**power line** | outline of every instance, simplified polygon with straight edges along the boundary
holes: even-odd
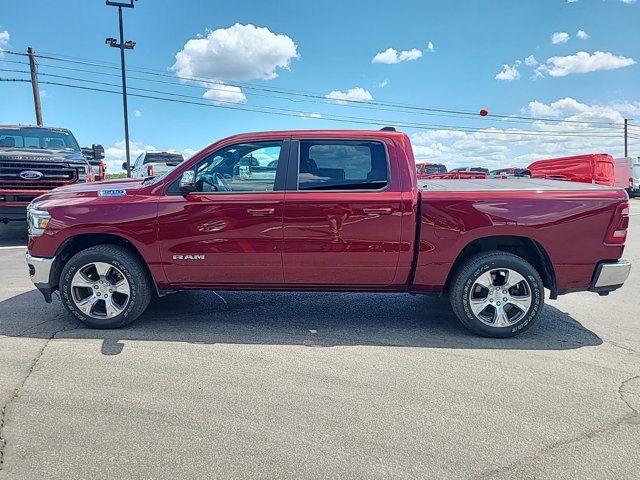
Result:
[[[201,83],[213,87],[203,87],[212,89],[221,88],[221,82],[229,86],[285,95],[298,96],[308,99],[321,99],[323,103],[333,100],[321,94],[298,90],[261,86],[244,82],[224,81],[217,82],[205,78],[165,73],[156,70],[137,67],[129,67],[130,71],[148,75]],[[356,106],[372,106],[398,108],[418,112],[428,112],[432,114],[459,116],[466,118],[477,118],[478,114],[474,112],[420,106],[388,102],[355,100],[351,99],[340,99],[343,105]],[[490,114],[487,116],[499,121],[506,121],[525,120],[529,122],[570,124],[583,125],[595,125],[621,127],[622,123],[608,122],[587,121],[515,115]],[[117,69],[115,65],[104,62],[70,59],[58,54],[39,54],[38,58],[102,68]],[[12,54],[23,55],[19,52],[7,52]]]
[[[132,75],[128,75],[129,80],[138,80],[146,82],[163,84],[190,88],[203,89],[202,85],[197,85],[188,83],[162,80],[140,77]],[[120,75],[114,73],[91,71],[84,69],[59,65],[41,64],[39,65],[42,67],[78,72],[86,74],[98,75],[112,77],[120,77]],[[380,111],[380,110],[401,113],[417,113],[427,115],[460,118],[458,115],[445,114],[441,114],[430,112],[412,112],[400,111],[393,109],[376,107],[371,105],[362,104],[360,105],[352,105],[353,107]],[[252,96],[256,96],[273,99],[281,99],[297,103],[306,102],[324,105],[328,105],[334,102],[326,98],[325,101],[312,100],[297,100],[284,96],[279,96],[271,94],[252,93]],[[219,84],[215,84],[204,88],[215,90],[228,91],[225,87]],[[508,123],[524,123],[529,124],[529,121],[499,119],[494,119],[497,121],[508,121]],[[588,126],[583,126],[580,128],[608,128],[612,130],[622,128],[617,126],[594,127]],[[52,74],[40,73],[43,75],[56,76]],[[477,115],[474,114],[474,120],[478,120]]]
[[[571,134],[563,133],[507,130],[487,129],[481,129],[469,127],[460,127],[445,125],[433,125],[399,121],[332,115],[322,115],[321,119],[326,120],[365,125],[380,124],[393,124],[398,126],[423,130],[437,130],[499,135],[512,135],[538,137],[573,137],[606,138],[618,138],[618,135]],[[281,116],[315,118],[310,116],[315,112],[295,111],[262,106],[258,107],[233,105],[223,105],[171,98],[159,97],[154,95],[138,94],[132,93],[131,96],[170,102],[252,112],[257,113],[267,113]],[[120,94],[118,91],[80,85],[75,85],[57,82],[44,81],[40,84],[52,85],[91,91]],[[30,82],[30,80],[11,78],[0,78],[0,81],[13,82]],[[178,95],[167,92],[154,91],[161,94]],[[118,86],[102,82],[106,86]],[[200,99],[200,97],[190,97]]]
[[[114,84],[68,76],[45,73],[40,72],[40,75],[59,79],[77,81],[104,86],[115,87],[119,86]],[[192,96],[158,90],[135,87],[129,89],[144,92],[185,98],[201,100],[201,97]],[[278,107],[274,107],[262,105],[252,105],[255,107],[268,110],[282,111],[299,115],[311,115],[316,112],[306,112]],[[427,126],[445,129],[457,129],[468,131],[482,131],[487,128],[463,127],[459,127],[448,125],[432,125]],[[517,131],[513,134],[535,134],[545,136],[553,136],[564,135],[564,132],[545,132]],[[365,118],[364,120],[380,123],[396,123],[399,121],[393,120],[388,120]],[[613,132],[605,131],[596,131],[594,130],[584,134],[590,136],[598,134],[609,134]],[[425,124],[414,122],[401,121],[404,125],[411,126],[424,126]],[[361,117],[345,116],[333,116],[344,120],[355,119],[361,120]],[[0,71],[6,71],[16,73],[29,73],[27,72],[10,69],[0,69]],[[237,102],[221,100],[215,100],[219,103],[233,104]],[[578,131],[571,136],[578,136]]]

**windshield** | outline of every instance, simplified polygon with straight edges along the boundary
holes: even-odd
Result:
[[[426,164],[424,173],[427,174],[436,174],[447,173],[447,171],[446,166],[442,165],[427,165]]]
[[[182,154],[166,153],[147,153],[144,160],[144,164],[153,163],[163,163],[167,162],[176,164],[182,162],[184,159]]]
[[[73,135],[68,131],[56,129],[36,128],[29,127],[5,128],[0,128],[0,148],[28,148],[45,149],[68,150],[79,151],[80,149]]]

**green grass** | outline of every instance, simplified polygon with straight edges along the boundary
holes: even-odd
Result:
[[[107,180],[112,179],[127,178],[126,172],[122,172],[118,173],[109,173],[105,176]]]

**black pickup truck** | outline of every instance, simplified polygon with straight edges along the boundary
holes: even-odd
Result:
[[[94,180],[94,174],[88,160],[70,131],[60,128],[25,126],[0,126],[0,222],[7,223],[13,220],[26,220],[26,208],[33,199],[57,187]],[[100,145],[92,145],[90,154],[96,159],[104,158],[104,148]]]

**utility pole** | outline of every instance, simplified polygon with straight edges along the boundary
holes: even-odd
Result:
[[[106,0],[106,5],[118,7],[119,27],[119,42],[113,38],[106,38],[106,44],[112,47],[120,49],[122,84],[122,88],[125,140],[126,164],[127,177],[131,177],[130,150],[129,141],[128,115],[126,81],[125,64],[125,50],[134,48],[136,42],[130,41],[125,41],[124,37],[122,8],[134,8],[134,0],[124,1],[118,1]]]
[[[624,158],[628,157],[628,119],[625,118],[624,121]]]
[[[35,58],[35,52],[32,47],[28,47],[28,53],[30,68],[31,81],[34,100],[35,111],[36,117],[36,121],[38,126],[43,126],[41,103],[38,81],[37,76],[37,68]]]

